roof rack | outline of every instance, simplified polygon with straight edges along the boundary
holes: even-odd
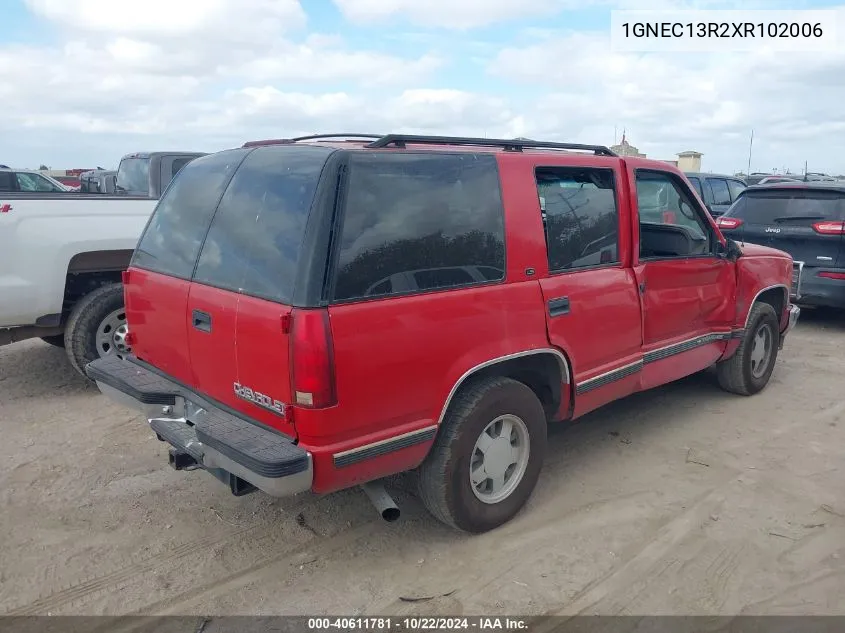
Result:
[[[292,142],[329,138],[350,138],[373,139],[379,139],[384,137],[384,135],[376,134],[343,133],[331,133],[329,134],[317,134],[298,137],[290,139]]]
[[[316,134],[291,138],[269,139],[245,142],[241,148],[246,148],[270,145],[285,144],[291,144],[301,141],[338,138],[355,139],[380,139],[385,135],[377,134],[341,133],[331,133],[329,134]]]
[[[395,134],[389,134],[367,145],[368,148],[382,148],[394,145],[403,149],[408,143],[415,144],[451,145],[494,147],[500,147],[507,151],[521,152],[525,149],[554,149],[591,151],[597,155],[610,156],[617,155],[605,146],[570,143],[564,143],[535,141],[528,139],[499,139],[459,137]]]

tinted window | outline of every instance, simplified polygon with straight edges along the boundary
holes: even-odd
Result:
[[[536,172],[537,188],[545,224],[548,258],[550,271],[558,271],[618,262],[618,219],[612,170],[602,169],[562,168],[539,168]]]
[[[175,176],[184,166],[192,160],[192,158],[178,158],[173,160],[171,171],[171,178]]]
[[[836,221],[845,219],[845,194],[833,191],[814,191],[798,189],[749,192],[742,195],[730,210],[731,216],[743,219],[750,224],[769,224],[787,222],[799,222],[803,219],[809,222],[832,220]]]
[[[731,198],[734,202],[738,198],[739,194],[747,187],[739,181],[731,180],[727,180]]]
[[[0,171],[0,191],[12,191],[16,190],[16,181],[12,172],[8,172]]]
[[[698,214],[692,198],[681,185],[680,179],[675,180],[670,174],[663,172],[638,170],[636,174],[636,183],[640,230],[640,256],[644,258],[661,257],[687,257],[709,253],[709,233],[706,223]],[[678,228],[674,230],[660,229],[661,226]]]
[[[133,265],[154,271],[186,279],[191,277],[198,253],[212,216],[231,175],[247,151],[238,149],[225,151],[196,160],[186,166],[181,177],[175,181],[159,202],[142,236],[133,256]]]
[[[299,256],[307,218],[324,163],[332,149],[304,146],[265,146],[252,151],[237,171],[220,203],[206,238],[193,281],[286,303],[291,301]],[[172,184],[179,188],[192,170],[192,162]]]
[[[334,298],[339,300],[378,295],[384,281],[396,274],[406,280],[390,285],[393,292],[408,292],[478,283],[463,267],[487,266],[501,271],[497,279],[504,278],[505,257],[503,211],[495,157],[488,154],[411,154],[359,153],[351,156],[346,202]]]
[[[122,192],[132,195],[141,195],[145,196],[149,195],[149,178],[150,158],[133,158],[131,159],[122,159],[119,165],[116,181],[116,190]]]
[[[704,199],[704,194],[701,186],[701,182],[699,178],[695,177],[689,177],[688,179],[695,189],[701,198]]]
[[[710,183],[713,196],[713,205],[731,205],[731,198],[728,186],[726,181],[722,179],[716,179],[712,178],[708,179]]]

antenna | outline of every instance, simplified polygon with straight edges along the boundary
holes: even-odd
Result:
[[[748,160],[748,164],[747,173],[749,177],[751,174],[751,162],[753,142],[753,128],[751,131],[749,149]]]

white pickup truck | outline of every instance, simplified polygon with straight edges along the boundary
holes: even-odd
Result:
[[[0,192],[0,345],[38,337],[53,345],[64,347],[73,367],[81,373],[88,362],[109,354],[129,351],[125,337],[127,329],[123,305],[122,272],[126,269],[137,242],[162,192],[182,167],[203,153],[185,152],[130,153],[121,160],[115,182],[116,194]]]

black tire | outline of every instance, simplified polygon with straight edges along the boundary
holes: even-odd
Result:
[[[780,331],[778,318],[773,307],[766,303],[756,303],[752,307],[742,341],[734,355],[729,359],[717,364],[717,373],[720,386],[728,392],[747,396],[755,394],[763,390],[769,382],[776,363],[778,352]],[[768,364],[763,373],[755,376],[752,370],[752,350],[755,338],[764,328],[768,328],[771,339],[771,348],[769,353]]]
[[[515,516],[528,500],[537,482],[545,454],[547,439],[547,423],[542,405],[532,390],[522,383],[503,377],[493,377],[476,381],[462,388],[451,404],[431,451],[419,469],[418,485],[420,496],[425,506],[437,519],[455,528],[472,533],[481,533],[500,526]],[[491,421],[504,414],[517,415],[526,425],[529,441],[529,458],[523,477],[513,491],[501,501],[492,504],[483,502],[476,497],[470,481],[470,465],[476,441]]]
[[[65,347],[67,355],[73,367],[85,377],[84,368],[88,363],[102,356],[97,349],[96,337],[99,326],[107,316],[124,305],[123,286],[119,282],[102,286],[80,299],[75,305],[69,317],[64,334]]]
[[[43,341],[53,346],[61,348],[65,347],[64,337],[63,333],[58,335],[40,337],[42,341]]]

